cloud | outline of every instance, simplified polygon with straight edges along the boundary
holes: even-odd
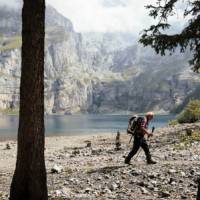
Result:
[[[125,7],[129,5],[130,1],[131,0],[100,0],[102,1],[102,5],[106,7],[116,7],[120,6]]]
[[[143,7],[150,2],[147,0],[138,1],[134,0],[66,0],[47,0],[47,2],[56,8],[60,12],[65,16],[69,18],[73,23],[76,31],[81,32],[112,32],[116,31],[125,32],[133,32],[138,33],[145,27],[150,24],[151,20],[148,16],[148,11]]]
[[[0,6],[7,6],[13,8],[17,8],[21,6],[22,4],[22,0],[0,0]]]
[[[130,32],[138,35],[143,29],[149,27],[153,23],[153,19],[148,16],[148,12],[144,7],[145,5],[155,3],[157,0],[109,0],[46,0],[46,3],[51,5],[57,9],[61,13],[72,21],[74,27],[77,32]],[[12,7],[18,7],[22,5],[22,0],[0,0],[0,5],[4,5]],[[184,23],[180,22],[180,17],[175,16],[169,20],[176,25],[174,29],[182,27]],[[177,8],[179,14],[180,13],[179,8]]]

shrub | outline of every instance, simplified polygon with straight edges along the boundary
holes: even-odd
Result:
[[[171,120],[167,123],[171,126],[173,126],[178,124],[178,122],[175,118],[175,120]]]
[[[187,105],[185,109],[180,113],[177,119],[179,123],[193,123],[199,120],[200,120],[200,100],[191,100]]]
[[[177,144],[173,147],[177,150],[181,150],[186,149],[190,147],[191,147],[191,145],[195,142],[199,142],[200,140],[200,132],[195,132],[191,135],[193,136],[181,135],[180,138],[180,143]]]

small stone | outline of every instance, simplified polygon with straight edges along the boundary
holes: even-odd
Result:
[[[148,178],[153,179],[157,177],[157,174],[155,173],[151,174],[148,174]]]
[[[168,156],[166,154],[164,157],[164,160],[168,160]]]
[[[174,169],[170,169],[169,172],[171,174],[176,173],[176,170]]]
[[[140,173],[134,170],[130,173],[134,176],[139,176],[140,174]]]
[[[103,194],[107,194],[105,193],[110,194],[112,193],[110,189],[106,187],[102,192]]]
[[[172,184],[172,182],[175,182],[175,179],[171,177],[168,182],[170,184]]]
[[[90,141],[85,141],[86,143],[86,147],[90,148],[92,146],[92,142]]]
[[[69,185],[69,182],[68,181],[64,181],[64,185],[63,183],[64,186]]]
[[[110,185],[109,188],[112,192],[113,191],[117,189],[118,187],[118,185],[114,183]]]
[[[180,173],[182,177],[185,177],[186,175],[186,173],[182,171]]]
[[[146,188],[142,187],[141,188],[141,192],[144,194],[148,194],[149,192]]]
[[[156,187],[154,187],[153,191],[158,192],[160,190]]]
[[[172,183],[171,181],[171,185],[175,186],[176,184],[176,182],[174,180]]]
[[[52,169],[51,170],[52,173],[58,173],[58,174],[62,172],[63,171],[63,167],[62,166],[54,165]]]
[[[192,133],[195,131],[192,129],[187,128],[186,131],[187,136],[192,136]]]
[[[195,174],[195,170],[193,169],[191,169],[190,172],[191,175],[194,175]]]
[[[110,176],[106,174],[104,177],[106,178],[104,179],[110,179]]]
[[[187,196],[185,195],[181,195],[181,199],[187,199]]]
[[[137,183],[137,180],[134,179],[130,181],[129,184],[133,184]]]
[[[72,155],[75,155],[73,156],[78,155],[80,154],[80,150],[78,149],[74,149],[76,150],[72,151]]]
[[[161,191],[160,193],[160,197],[163,198],[169,197],[170,195],[171,194],[167,191]]]
[[[146,186],[144,187],[149,186],[147,184],[142,181],[140,182],[139,182],[136,184],[142,187],[143,187]]]
[[[56,190],[55,192],[56,196],[61,196],[62,192],[60,190]]]
[[[87,193],[91,192],[93,190],[90,188],[86,188],[85,191]]]
[[[157,185],[157,181],[153,181],[155,180],[151,181],[151,182],[155,187]]]
[[[100,176],[96,179],[98,180],[102,180],[102,177]]]

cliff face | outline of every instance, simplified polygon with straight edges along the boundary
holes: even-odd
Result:
[[[164,111],[169,111],[182,102],[199,84],[199,77],[188,70],[187,60],[189,56],[189,53],[182,55],[177,54],[173,56],[164,57],[156,56],[151,49],[144,49],[136,43],[130,34],[112,33],[100,34],[102,33],[93,33],[81,34],[74,31],[72,23],[67,19],[61,15],[53,8],[48,6],[46,14],[46,38],[45,61],[45,107],[46,113],[60,113],[67,114],[84,112],[120,112],[129,111],[142,112],[147,110]],[[21,56],[20,48],[21,46],[21,39],[20,35],[21,25],[20,10],[11,11],[7,8],[0,8],[1,13],[0,24],[0,96],[0,110],[17,109],[19,105],[19,91]]]
[[[183,102],[186,97],[200,84],[199,76],[191,72],[187,62],[189,55],[179,55],[178,53],[172,56],[162,57],[154,55],[153,51],[148,49],[147,50],[139,46],[138,46],[133,49],[128,48],[125,52],[122,52],[122,56],[118,55],[116,59],[118,59],[112,67],[113,71],[121,72],[123,80],[110,83],[106,83],[98,85],[95,90],[96,94],[93,96],[97,99],[93,102],[98,102],[99,108],[101,110],[107,110],[111,109],[112,111],[119,110],[142,112],[149,110],[154,110],[158,112],[164,112],[172,110],[175,107]],[[104,98],[103,99],[97,95],[101,93]],[[95,105],[95,110],[98,110]]]

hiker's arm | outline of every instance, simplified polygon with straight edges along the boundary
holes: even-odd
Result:
[[[143,131],[143,135],[145,135],[145,133],[148,137],[153,136],[153,134],[148,132],[148,130],[143,127],[141,127],[142,131]]]

